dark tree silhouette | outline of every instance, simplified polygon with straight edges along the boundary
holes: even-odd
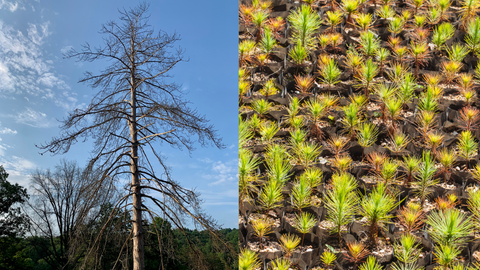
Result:
[[[131,178],[127,194],[118,201],[112,213],[122,205],[131,210],[132,214],[133,261],[135,270],[144,269],[144,231],[141,221],[149,215],[151,219],[156,215],[166,218],[176,227],[184,229],[186,216],[193,218],[196,224],[213,232],[217,227],[215,221],[201,211],[198,194],[191,190],[182,187],[172,179],[159,146],[164,144],[181,149],[194,150],[194,143],[198,142],[201,146],[212,145],[221,148],[222,144],[212,125],[183,99],[179,85],[168,82],[168,72],[183,60],[183,49],[174,48],[174,43],[180,39],[177,34],[170,35],[162,31],[155,33],[147,21],[148,5],[144,3],[133,9],[119,11],[121,24],[114,21],[103,24],[100,33],[104,35],[104,46],[92,48],[87,42],[79,52],[73,49],[66,53],[65,57],[90,62],[98,60],[107,60],[111,64],[98,74],[86,72],[80,82],[86,83],[98,91],[86,109],[75,109],[63,122],[61,135],[40,146],[44,153],[48,152],[55,154],[66,153],[75,142],[92,138],[96,141],[89,167],[98,169],[104,173],[94,185],[104,185],[106,181],[114,185],[116,181]],[[156,205],[159,211],[150,210],[148,205]],[[161,175],[155,173],[160,167]],[[159,164],[151,162],[152,157]]]

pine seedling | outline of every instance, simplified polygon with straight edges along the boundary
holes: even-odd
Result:
[[[264,186],[259,196],[259,200],[260,204],[265,211],[268,212],[269,210],[273,210],[275,208],[282,206],[283,199],[282,190],[283,185],[277,181],[273,181],[269,180]]]
[[[437,50],[441,50],[443,47],[444,43],[450,39],[453,35],[455,31],[455,27],[450,23],[446,22],[439,25],[433,30],[432,42],[436,45]]]
[[[271,268],[269,269],[274,270],[288,270],[292,268],[290,268],[291,264],[290,260],[283,258],[276,258],[276,259],[272,261]]]
[[[434,254],[436,258],[436,262],[443,268],[441,269],[451,269],[457,257],[461,252],[458,247],[448,244],[441,244],[434,247]]]
[[[253,101],[252,100],[251,108],[262,118],[264,118],[269,111],[270,111],[273,106],[273,104],[264,99],[257,99]]]
[[[480,50],[480,20],[477,16],[477,18],[471,20],[467,25],[466,30],[467,34],[465,38],[466,45],[471,52],[475,54],[478,54]]]
[[[266,82],[262,88],[261,90],[260,88],[260,93],[266,97],[267,99],[270,95],[274,95],[278,93],[279,91],[279,89],[275,86],[274,79],[271,79],[267,81]]]
[[[414,189],[416,193],[420,198],[421,205],[423,206],[427,197],[431,194],[433,185],[434,187],[437,183],[437,179],[434,178],[436,170],[434,160],[432,156],[430,151],[424,151],[422,155],[422,161],[419,167],[418,172],[416,176],[415,187]]]
[[[291,201],[293,208],[294,208],[300,211],[304,208],[311,206],[311,203],[312,189],[306,178],[304,178],[300,177],[299,179],[294,185],[291,192]]]
[[[402,164],[406,171],[407,176],[405,179],[404,185],[409,186],[410,183],[414,178],[420,164],[421,160],[414,156],[409,156],[411,155],[404,157],[403,156],[403,160]]]
[[[454,247],[459,247],[465,245],[467,240],[467,236],[471,233],[473,229],[473,225],[470,217],[469,217],[458,209],[453,208],[442,211],[433,211],[428,215],[426,223],[431,226],[429,233],[431,237],[437,244],[442,245],[448,245]]]
[[[359,145],[363,147],[362,154],[362,158],[363,160],[364,151],[366,147],[370,147],[371,146],[376,142],[379,132],[379,130],[375,124],[367,122],[365,122],[358,125],[358,126],[356,134]]]
[[[376,262],[376,258],[373,256],[369,256],[366,261],[366,262],[361,265],[360,264],[359,270],[382,270],[382,269],[381,265]]]
[[[342,23],[344,14],[343,13],[342,11],[338,10],[336,11],[327,11],[326,14],[326,25],[330,27],[330,31],[331,33],[335,33],[336,32],[335,27],[341,23]]]
[[[396,178],[399,165],[398,163],[392,160],[388,159],[386,159],[383,163],[381,167],[380,172],[378,175],[383,181],[387,188],[389,187],[389,186]]]
[[[316,187],[317,188],[321,183],[323,178],[323,171],[316,167],[310,167],[309,169],[308,167],[300,177],[301,178],[305,178],[305,182],[306,180],[308,184],[312,189],[312,193]]]
[[[344,173],[348,171],[351,168],[353,160],[351,158],[348,154],[347,155],[343,155],[335,158],[333,162],[333,167],[335,167],[336,171],[340,173]]]
[[[264,122],[260,127],[260,131],[259,132],[261,136],[261,141],[266,144],[269,144],[273,142],[274,137],[278,132],[280,129],[277,123],[269,121],[266,121],[268,122]]]
[[[374,33],[370,31],[361,32],[359,44],[360,42],[360,51],[368,58],[375,56],[376,52],[380,49],[380,41],[378,37],[375,37]],[[371,16],[371,14],[369,14],[365,16]]]
[[[339,82],[339,78],[342,72],[341,71],[338,67],[333,58],[329,58],[327,63],[324,64],[319,62],[319,73],[322,78],[320,78],[321,82],[326,85],[330,87],[333,86]]]
[[[239,270],[252,270],[259,269],[261,266],[261,262],[258,257],[258,254],[255,252],[245,248],[241,250],[239,257]]]
[[[263,249],[263,238],[267,235],[272,232],[271,229],[271,225],[267,220],[263,219],[255,219],[257,220],[252,220],[252,224],[253,230],[254,235],[258,237],[260,241],[259,242],[260,249]]]
[[[360,68],[357,75],[355,77],[359,82],[360,83],[355,86],[360,88],[364,88],[365,96],[369,97],[370,93],[370,89],[373,80],[378,73],[379,71],[378,65],[373,62],[372,59],[368,59],[365,63],[361,64]]]
[[[363,261],[370,253],[364,244],[360,242],[347,242],[348,253],[346,254],[345,255],[345,259],[353,263],[354,265],[352,269],[357,270],[357,265]]]
[[[331,228],[330,233],[337,234],[340,247],[342,247],[341,239],[342,227],[352,222],[354,216],[357,211],[357,205],[359,200],[355,192],[357,187],[356,180],[349,174],[344,173],[342,174],[334,174],[332,177],[332,184],[333,188],[331,190],[327,190],[325,194],[325,207],[327,210],[327,220],[333,222],[334,226]]]
[[[359,13],[355,19],[357,26],[362,32],[362,34],[365,33],[367,33],[370,28],[372,27],[374,22],[372,14],[368,13]]]
[[[452,150],[447,149],[449,148],[442,148],[437,154],[437,158],[441,165],[442,165],[442,169],[439,173],[444,175],[444,181],[446,185],[448,183],[447,182],[450,178],[452,169],[454,166],[457,158],[457,154]]]
[[[369,195],[365,195],[360,203],[361,207],[361,215],[366,218],[369,228],[369,236],[370,242],[373,247],[377,247],[378,243],[378,232],[380,227],[383,228],[393,217],[390,213],[394,208],[398,206],[399,202],[396,202],[396,194],[392,192],[387,192],[386,186],[382,183],[379,183],[372,191]]]
[[[378,175],[380,173],[381,167],[385,161],[386,161],[387,157],[385,153],[376,152],[372,152],[368,154],[367,155],[367,161],[369,164],[373,173]]]
[[[322,262],[326,268],[326,269],[330,269],[333,268],[333,264],[334,262],[337,258],[335,254],[329,251],[324,251],[322,254],[321,258],[320,258]]]
[[[425,215],[423,211],[421,210],[420,205],[415,205],[414,207],[413,203],[408,204],[410,205],[405,206],[401,209],[399,211],[397,215],[400,224],[405,227],[405,229],[406,233],[410,234],[417,230],[421,229],[424,223]]]
[[[435,157],[437,154],[437,149],[441,144],[443,142],[444,136],[436,132],[431,131],[433,132],[428,132],[426,138],[426,143],[430,148],[430,149]]]
[[[401,132],[396,132],[392,135],[390,135],[390,139],[387,143],[387,149],[388,149],[396,155],[397,155],[404,150],[410,141],[411,141],[408,136]]]
[[[471,159],[472,158],[474,153],[478,150],[478,143],[476,142],[474,137],[470,131],[466,130],[467,131],[462,131],[459,136],[459,140],[457,144],[458,147],[460,152],[459,153],[460,156],[465,159],[466,163],[466,169],[470,168],[469,167],[468,164]]]
[[[444,76],[444,82],[448,85],[452,84],[452,83],[457,77],[460,70],[462,66],[462,62],[450,61],[445,61],[447,62],[442,62],[441,67],[442,73]]]
[[[300,42],[301,46],[307,49],[313,49],[316,45],[316,40],[315,35],[322,22],[318,14],[312,10],[309,6],[303,5],[302,6],[291,12],[287,19],[288,19],[292,29],[292,43]]]
[[[255,184],[256,177],[255,173],[258,167],[260,162],[258,158],[254,156],[252,152],[244,148],[240,148],[239,151],[239,202],[246,201],[250,201],[254,192],[258,192],[258,189]]]
[[[303,246],[305,234],[310,232],[316,224],[317,222],[316,218],[310,213],[306,212],[303,212],[298,215],[296,214],[294,221],[294,228],[296,228],[302,235],[302,240],[301,245]]]
[[[460,128],[464,129],[464,130],[473,132],[477,130],[479,126],[480,118],[480,112],[477,108],[468,106],[470,107],[465,107],[460,110],[459,115],[459,119],[461,123]]]
[[[341,155],[345,153],[346,147],[349,141],[346,137],[336,135],[327,140],[327,141],[325,145],[326,148],[333,153],[335,157],[339,157]]]
[[[303,76],[298,75],[294,76],[296,84],[295,88],[303,95],[307,94],[308,92],[312,87],[314,83],[315,78],[309,75]]]
[[[299,237],[294,234],[283,234],[280,238],[280,242],[283,252],[284,250],[285,256],[286,258],[290,258],[292,254],[300,243],[301,240],[300,237]]]
[[[463,60],[469,52],[468,48],[458,43],[454,43],[449,49],[447,46],[446,52],[447,50],[449,60],[458,62],[462,62]]]
[[[405,234],[401,236],[399,243],[396,243],[394,246],[395,253],[395,257],[404,265],[416,263],[420,255],[419,244],[417,243],[417,239],[411,234]]]

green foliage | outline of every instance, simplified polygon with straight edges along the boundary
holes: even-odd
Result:
[[[306,5],[302,5],[302,6],[292,11],[287,18],[291,25],[292,31],[292,43],[297,43],[298,41],[300,45],[308,50],[314,48],[316,44],[315,34],[321,24],[321,21],[318,13],[314,12],[310,7]]]
[[[290,171],[292,167],[289,160],[289,156],[286,150],[285,146],[277,144],[273,144],[268,146],[266,151],[265,160],[267,167],[267,175],[270,181],[274,181],[283,184],[289,179],[290,175]]]
[[[308,143],[304,142],[304,143],[297,144],[295,148],[293,148],[295,155],[299,161],[301,165],[302,165],[306,168],[308,168],[320,154],[320,149],[321,147],[314,143]]]
[[[326,190],[325,195],[325,207],[327,210],[327,220],[332,222],[336,225],[329,231],[339,235],[339,242],[341,246],[341,237],[342,227],[352,222],[354,216],[357,212],[359,199],[355,191],[357,187],[356,180],[350,175],[345,173],[343,174],[334,174],[332,177],[332,189]]]
[[[335,27],[343,21],[343,17],[344,15],[342,11],[338,10],[336,11],[327,11],[326,14],[326,19],[327,17],[326,23],[329,27],[330,25],[331,32],[335,32]]]
[[[240,202],[244,200],[249,200],[252,196],[252,192],[257,192],[258,190],[254,182],[256,179],[255,175],[259,164],[259,158],[255,157],[252,152],[244,148],[240,148],[239,151],[239,198]]]
[[[468,192],[469,196],[468,203],[468,208],[472,213],[472,219],[474,223],[473,226],[477,232],[480,230],[480,190],[469,190]]]
[[[401,262],[405,265],[407,264],[411,264],[416,263],[420,255],[419,244],[417,243],[417,239],[411,234],[406,234],[402,235],[399,242],[394,245],[395,253],[395,257]]]
[[[290,267],[291,263],[290,260],[282,258],[278,258],[273,261],[272,262],[271,270],[287,270],[291,269]]]
[[[300,243],[301,240],[300,237],[299,237],[294,234],[283,234],[280,238],[280,242],[282,249],[285,253],[285,257],[290,257],[293,252]]]
[[[381,264],[380,266],[376,261],[375,257],[373,256],[369,256],[364,264],[360,265],[359,270],[382,270]]]
[[[275,135],[280,129],[277,123],[269,121],[268,121],[261,125],[260,128],[260,133],[262,142],[269,144],[272,142]]]
[[[270,28],[266,27],[263,32],[262,38],[260,42],[260,47],[263,52],[267,54],[268,54],[272,53],[277,44],[276,40]]]
[[[15,204],[21,204],[27,201],[29,197],[25,188],[17,184],[12,184],[7,180],[8,174],[3,167],[3,165],[0,165],[0,221],[1,219],[0,228],[0,237],[14,237],[23,236],[23,235],[29,227],[29,222],[27,217],[20,209],[20,207],[14,207]]]
[[[309,54],[307,50],[304,46],[302,46],[300,41],[298,41],[294,47],[290,50],[288,55],[297,66],[299,66],[303,65]]]
[[[388,30],[388,31],[392,33],[394,37],[403,31],[405,23],[405,22],[402,17],[398,16],[394,16],[392,20],[389,21]]]
[[[305,177],[300,177],[299,179],[294,185],[291,191],[291,202],[293,207],[299,210],[303,208],[309,207],[311,205],[311,201],[312,189],[309,183]]]
[[[252,100],[251,108],[261,116],[263,116],[267,114],[270,111],[273,104],[264,99],[257,99],[253,101]]]
[[[460,150],[459,155],[465,159],[467,163],[468,163],[472,156],[473,156],[474,152],[478,150],[478,143],[476,142],[474,137],[470,131],[466,130],[467,131],[462,131],[459,136],[459,140],[457,144],[457,145],[459,149]]]
[[[380,48],[380,41],[378,37],[375,37],[374,33],[370,31],[365,31],[367,32],[362,32],[360,36],[360,50],[365,56],[370,57],[374,56],[376,53]]]
[[[339,81],[340,76],[342,72],[341,71],[338,67],[333,58],[330,58],[327,63],[323,64],[321,67],[319,72],[322,77],[321,81],[325,84],[329,86],[332,86],[338,83]]]
[[[453,264],[456,258],[461,252],[462,251],[458,249],[458,247],[448,244],[441,244],[437,246],[435,246],[434,254],[436,258],[437,263],[441,265],[444,269],[449,269]]]
[[[437,50],[441,50],[443,48],[443,44],[452,37],[455,31],[455,27],[450,23],[445,22],[441,24],[434,28],[433,32],[432,41],[437,47]]]
[[[329,267],[333,266],[333,263],[336,259],[337,258],[335,254],[329,251],[324,251],[322,254],[321,258],[320,258],[322,262],[325,266]]]
[[[458,247],[462,246],[466,244],[467,236],[472,232],[473,226],[470,217],[469,217],[458,209],[453,208],[442,211],[432,211],[428,216],[426,223],[431,226],[429,233],[431,237],[434,241],[440,245],[449,245],[453,247]]]
[[[468,48],[458,43],[454,44],[453,44],[451,48],[448,48],[447,46],[447,51],[449,58],[451,61],[462,62],[463,60],[469,52]]]
[[[355,136],[356,132],[355,131],[357,127],[361,122],[361,120],[358,114],[359,110],[359,106],[354,103],[350,103],[349,105],[342,107],[344,114],[345,112],[345,116],[341,121],[344,127],[345,131],[345,133],[349,134],[351,138]]]
[[[316,167],[311,167],[306,169],[305,169],[304,173],[299,177],[301,178],[305,178],[305,179],[308,183],[312,189],[314,189],[319,186],[322,181],[323,177],[323,171]]]
[[[379,71],[378,65],[373,62],[372,59],[368,59],[365,63],[362,63],[359,70],[357,75],[355,77],[359,82],[359,84],[354,86],[359,87],[363,87],[365,90],[365,94],[368,98],[370,92],[369,91],[373,80],[378,73]]]
[[[301,215],[295,215],[294,224],[293,223],[294,228],[298,230],[299,232],[303,234],[302,241],[301,245],[303,246],[304,235],[312,230],[315,225],[316,225],[317,221],[315,217],[310,213],[306,212],[303,212],[299,214]]]
[[[414,183],[416,187],[414,188],[415,192],[419,195],[422,205],[424,204],[426,198],[432,191],[432,187],[437,184],[437,179],[434,179],[435,173],[436,172],[435,163],[430,151],[424,151],[422,157],[422,161],[418,169],[418,172],[416,176],[416,180]]]
[[[468,47],[470,51],[476,54],[480,53],[480,20],[478,17],[468,22],[466,30],[467,34],[465,37],[466,46]]]
[[[262,191],[259,196],[259,201],[261,206],[266,210],[271,210],[282,205],[283,198],[282,193],[282,189],[283,185],[282,184],[277,182],[278,181],[268,181],[263,188]]]
[[[260,268],[261,264],[257,253],[248,249],[243,249],[240,254],[239,257],[239,270],[253,270],[259,268]]]
[[[369,122],[365,122],[358,125],[356,134],[359,145],[363,147],[368,147],[372,145],[376,142],[379,132],[379,130],[375,124]]]
[[[401,202],[397,202],[396,194],[391,191],[387,192],[386,185],[380,182],[375,189],[374,187],[370,194],[364,196],[361,202],[361,215],[367,218],[370,232],[369,231],[370,242],[375,246],[377,245],[378,229],[380,227],[384,227],[389,221],[393,216],[389,213]]]

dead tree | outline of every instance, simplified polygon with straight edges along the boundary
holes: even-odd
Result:
[[[98,91],[86,109],[75,109],[63,122],[61,135],[40,146],[42,153],[49,152],[53,154],[66,153],[74,142],[91,138],[95,139],[95,148],[89,167],[99,169],[104,173],[99,182],[123,180],[127,177],[131,178],[127,194],[117,203],[116,207],[124,206],[131,209],[133,218],[133,269],[137,270],[144,269],[144,233],[141,220],[156,215],[169,219],[177,228],[184,228],[184,216],[189,216],[204,228],[213,231],[217,226],[213,219],[202,213],[199,204],[198,193],[182,187],[170,177],[169,169],[160,150],[162,145],[168,145],[181,149],[194,150],[194,145],[197,141],[201,146],[212,145],[222,148],[221,140],[206,118],[190,107],[188,102],[183,99],[180,86],[169,81],[169,73],[179,62],[183,61],[183,49],[173,47],[179,36],[175,33],[170,35],[162,31],[156,33],[147,23],[148,17],[146,13],[148,5],[144,3],[133,9],[119,11],[121,24],[114,21],[103,24],[100,33],[104,35],[103,46],[92,48],[87,42],[79,52],[73,49],[66,53],[65,57],[90,62],[98,60],[107,60],[111,64],[97,75],[87,71],[79,82],[86,83]],[[149,205],[156,205],[159,211],[148,209]],[[155,158],[157,163],[151,162],[151,158]],[[150,200],[150,204],[144,202]]]

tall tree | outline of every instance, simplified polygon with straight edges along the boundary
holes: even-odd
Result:
[[[52,171],[48,170],[44,171],[38,169],[31,175],[32,198],[28,204],[31,210],[30,218],[35,234],[48,240],[48,242],[41,242],[41,245],[35,245],[37,249],[43,250],[46,255],[44,259],[52,267],[58,269],[73,269],[77,262],[81,260],[87,246],[89,232],[84,229],[87,222],[92,219],[96,220],[100,213],[101,207],[113,197],[114,191],[104,186],[99,187],[90,183],[99,177],[99,172],[84,171],[74,162],[63,160]]]
[[[134,270],[144,269],[144,230],[142,224],[145,215],[157,215],[167,218],[175,227],[184,228],[184,216],[192,217],[194,221],[213,232],[217,228],[216,222],[200,210],[198,194],[191,190],[182,187],[172,179],[164,157],[159,150],[159,145],[166,144],[178,148],[192,151],[197,140],[201,146],[214,145],[219,148],[223,146],[212,125],[183,99],[181,90],[177,84],[168,82],[168,72],[183,60],[183,50],[179,48],[174,49],[174,43],[180,39],[177,34],[170,35],[162,31],[156,33],[148,23],[147,4],[143,3],[132,9],[120,11],[120,23],[111,21],[103,25],[100,33],[104,35],[104,45],[93,49],[87,42],[80,51],[73,49],[66,53],[65,57],[90,62],[97,60],[107,60],[112,64],[96,75],[87,71],[81,81],[98,90],[91,102],[85,109],[76,109],[63,121],[62,134],[38,148],[53,154],[66,153],[75,142],[92,137],[96,142],[89,168],[99,168],[103,173],[102,177],[93,184],[108,182],[114,185],[116,180],[125,180],[125,176],[131,178],[127,194],[117,202],[113,211],[122,204],[131,208],[133,220],[133,229],[131,235],[133,239],[133,256]],[[159,169],[150,161],[150,157],[155,158],[158,162],[162,172],[162,178],[155,172]],[[160,211],[144,210],[150,207],[144,200],[149,199]],[[152,195],[151,191],[157,192],[158,196]],[[193,141],[192,136],[198,137]]]

